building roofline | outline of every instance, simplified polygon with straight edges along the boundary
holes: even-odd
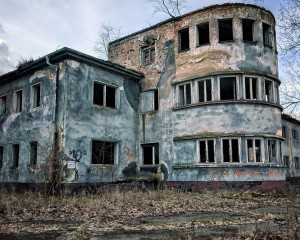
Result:
[[[282,113],[282,119],[296,124],[300,125],[300,121],[294,118],[287,114]]]
[[[202,8],[189,12],[180,16],[175,17],[167,19],[154,25],[143,29],[133,33],[120,38],[113,41],[108,44],[111,45],[112,45],[121,41],[125,39],[136,35],[164,25],[173,21],[178,21],[187,16],[192,15],[196,13],[208,10],[213,8],[231,6],[245,6],[252,7],[268,12],[272,17],[274,21],[275,22],[276,22],[275,18],[272,12],[271,11],[259,6],[253,4],[237,3],[225,3],[223,4],[216,4],[212,5]]]
[[[112,63],[86,54],[66,47],[65,47],[56,51],[37,59],[23,67],[22,66],[16,70],[12,71],[0,76],[0,83],[8,81],[14,79],[42,68],[48,66],[47,59],[52,65],[66,59],[71,59],[77,61],[84,62],[91,65],[101,68],[122,76],[137,81],[139,81],[145,76],[141,73],[124,67],[118,64]]]

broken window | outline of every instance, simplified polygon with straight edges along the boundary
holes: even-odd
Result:
[[[146,165],[150,165],[159,164],[159,147],[158,143],[154,143],[150,144],[144,144],[142,145],[143,153],[143,164]]]
[[[207,23],[204,23],[197,25],[197,29],[198,35],[197,34],[198,39],[196,40],[198,40],[197,44],[198,46],[206,44],[209,44],[210,40],[209,31],[209,22],[205,22]]]
[[[141,49],[141,56],[142,64],[145,65],[155,62],[155,46],[151,45],[153,46],[149,46]]]
[[[237,98],[237,94],[236,79],[235,77],[226,77],[224,78],[220,78],[220,100],[230,100],[235,99]]]
[[[35,166],[37,163],[37,155],[38,143],[36,142],[31,142],[30,145],[30,165]]]
[[[16,91],[14,95],[15,97],[15,112],[17,113],[22,111],[22,90],[17,90],[19,91]]]
[[[233,39],[233,32],[232,23],[232,19],[220,19],[219,21],[218,19],[219,31],[219,42],[228,41],[232,41]]]
[[[300,158],[298,157],[294,157],[295,167],[295,169],[300,169]]]
[[[271,41],[271,29],[270,25],[269,25],[265,23],[262,24],[263,30],[263,42],[265,46],[270,46],[270,47],[272,46]]]
[[[285,138],[287,137],[287,130],[285,126],[282,126],[282,137]]]
[[[262,154],[261,145],[262,141],[259,139],[247,139],[246,144],[247,142],[247,159],[249,163],[262,162],[262,157],[261,152]]]
[[[7,96],[5,95],[6,96],[1,96],[0,99],[0,117],[1,117],[6,113],[7,109]]]
[[[215,159],[214,142],[214,140],[201,140],[200,142],[199,140],[200,156],[200,163],[214,163]]]
[[[151,90],[145,91],[140,93],[141,99],[141,112],[146,112],[157,111],[159,106],[158,101],[158,89],[153,89],[155,90]]]
[[[37,85],[33,85],[32,88],[32,107],[35,108],[40,106],[41,102],[40,103],[41,97],[41,91],[40,93],[41,87],[40,89],[41,85],[39,84],[35,84]]]
[[[213,100],[212,99],[212,86],[210,78],[209,80],[205,80],[201,81],[198,82],[199,100],[199,102],[204,102]]]
[[[92,143],[92,164],[115,165],[115,150],[116,144],[115,142],[111,142],[99,141],[93,140]]]
[[[243,41],[248,42],[246,41],[250,42],[253,42],[253,28],[254,20],[248,19],[242,19],[243,38]]]
[[[273,85],[272,81],[266,80],[265,81],[265,101],[272,102],[273,102]]]
[[[268,159],[270,163],[274,163],[275,162],[276,164],[277,160],[277,144],[275,140],[268,140]]]
[[[258,85],[257,82],[257,78],[246,77],[245,80],[245,99],[250,99],[254,100],[257,99],[257,94],[258,90],[257,89]]]
[[[116,108],[116,88],[114,87],[99,83],[100,82],[94,82],[94,91],[93,104],[101,106],[104,106],[112,108]]]
[[[279,88],[278,84],[275,84],[275,89],[276,103],[279,104],[280,104],[279,90]]]
[[[189,82],[188,84],[180,85],[178,88],[178,94],[179,100],[178,98],[178,103],[180,106],[185,105],[191,104],[191,85]]]
[[[183,29],[178,32],[179,36],[179,52],[189,50],[190,46],[189,48],[189,28],[184,28],[186,29]]]
[[[223,156],[223,162],[232,163],[236,162],[240,162],[239,146],[239,142],[238,139],[224,139],[222,140]]]
[[[292,138],[294,143],[295,141],[295,143],[299,142],[299,135],[297,130],[293,129],[292,130]]]
[[[19,164],[19,159],[20,145],[18,144],[13,144],[12,147],[12,164],[11,168],[18,168]]]
[[[0,170],[3,166],[4,156],[4,147],[2,146],[0,146]]]
[[[289,156],[283,156],[284,165],[288,168],[289,168]]]

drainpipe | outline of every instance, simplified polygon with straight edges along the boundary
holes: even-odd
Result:
[[[58,115],[58,101],[59,103],[58,96],[59,72],[59,63],[56,65],[51,64],[49,60],[49,56],[46,56],[46,64],[50,66],[51,67],[56,69],[55,90],[55,99],[54,114],[55,130],[53,138],[53,155],[54,155],[53,159],[53,163],[52,168],[53,166],[52,175],[52,182],[50,186],[48,194],[52,193],[57,194],[61,193],[60,192],[61,176],[61,165],[59,160],[59,156],[61,151],[60,141],[61,143],[61,128],[59,124],[57,123],[59,122]]]

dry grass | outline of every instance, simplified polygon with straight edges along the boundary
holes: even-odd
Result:
[[[281,233],[281,239],[285,239],[289,236],[297,236],[299,229],[299,196],[290,196],[286,194],[279,195],[274,193],[261,194],[249,192],[238,192],[224,191],[214,192],[210,191],[201,193],[166,190],[151,190],[144,192],[138,190],[122,191],[114,190],[104,191],[98,195],[90,195],[80,194],[73,196],[46,197],[37,193],[28,193],[22,194],[8,193],[3,190],[0,193],[0,233],[8,233],[29,232],[41,238],[50,232],[55,239],[84,239],[88,237],[106,232],[119,230],[126,231],[130,230],[187,229],[198,229],[208,227],[214,227],[238,224],[247,224],[261,222],[274,222],[279,221],[285,231]],[[191,219],[185,222],[172,222],[172,216],[169,222],[159,223],[142,222],[143,217],[156,216],[170,216],[188,212],[206,213],[213,212],[242,214],[248,217],[241,219],[205,219]],[[277,236],[277,233],[272,233],[272,228],[265,232],[258,229],[255,233],[243,235],[246,239],[263,239],[261,235]],[[268,208],[282,206],[287,209],[278,213],[258,212],[258,208]],[[133,219],[141,219],[133,224]],[[218,239],[228,239],[224,236]],[[276,238],[264,238],[268,239],[278,239]]]

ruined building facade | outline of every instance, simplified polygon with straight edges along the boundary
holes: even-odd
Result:
[[[224,187],[269,189],[284,186],[286,176],[300,176],[299,122],[283,115],[279,100],[279,81],[275,31],[275,19],[271,12],[253,5],[237,4],[226,4],[208,7],[158,24],[110,43],[108,62],[65,48],[48,55],[16,71],[0,76],[0,99],[6,110],[1,112],[0,129],[0,158],[2,165],[0,176],[5,182],[40,182],[44,176],[42,166],[46,166],[53,149],[49,154],[47,146],[55,144],[54,157],[64,164],[61,173],[63,182],[83,183],[88,182],[109,182],[157,179],[175,187],[183,185],[191,189],[220,188]],[[291,136],[291,142],[286,136]]]

